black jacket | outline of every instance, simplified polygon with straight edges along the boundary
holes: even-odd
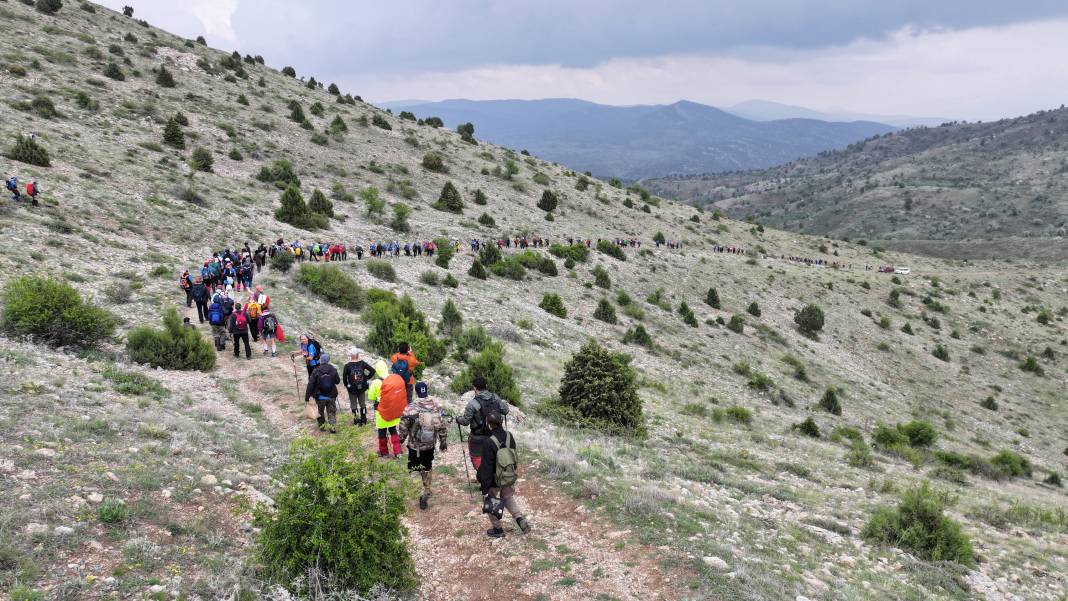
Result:
[[[243,327],[239,327],[237,320],[237,313],[232,313],[229,318],[229,324],[228,331],[232,334],[241,334],[249,332],[248,319],[246,313],[246,322]]]
[[[361,360],[353,362],[351,361],[344,366],[343,373],[343,384],[349,391],[357,393],[368,390],[371,380],[376,374],[375,370],[366,361]]]
[[[335,367],[331,364],[327,363],[316,367],[310,375],[306,389],[305,400],[314,399],[318,400],[320,396],[325,396],[335,400],[338,395],[337,385],[341,383],[341,379]],[[331,383],[328,387],[320,385],[320,379],[329,378]]]
[[[206,287],[202,284],[193,284],[191,291],[191,297],[199,303],[206,303],[208,299],[208,292]]]
[[[503,428],[499,428],[491,433],[482,444],[481,462],[477,472],[477,478],[483,495],[488,494],[491,488],[495,488],[496,454],[497,448],[489,438],[495,438],[500,442],[503,449],[507,438],[509,443],[508,448],[516,448],[514,437],[506,437],[507,432]]]

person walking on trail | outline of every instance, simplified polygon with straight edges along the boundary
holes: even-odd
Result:
[[[421,365],[411,350],[409,343],[405,342],[401,342],[398,346],[398,352],[393,354],[390,358],[393,372],[404,378],[406,389],[406,395],[407,403],[413,402],[413,395],[415,380],[414,374],[417,366]]]
[[[414,386],[417,397],[416,402],[407,406],[402,415],[398,428],[400,441],[405,442],[408,449],[408,472],[419,472],[424,490],[419,500],[420,509],[427,510],[429,498],[432,494],[431,487],[435,445],[442,452],[447,451],[447,424],[444,418],[441,405],[435,400],[430,398],[427,382],[419,382]]]
[[[353,347],[349,349],[350,361],[344,366],[342,380],[347,391],[351,410],[353,415],[353,425],[367,425],[366,407],[367,395],[371,380],[376,374],[371,365],[361,359],[359,349]]]
[[[471,461],[474,468],[478,470],[480,466],[485,442],[491,433],[487,423],[488,416],[494,413],[504,416],[508,414],[509,410],[508,404],[494,393],[487,390],[487,383],[484,377],[478,376],[473,379],[474,396],[467,404],[462,415],[456,418],[456,422],[462,426],[470,426],[468,445]]]
[[[260,318],[261,329],[261,334],[263,341],[263,354],[267,355],[269,351],[271,357],[277,357],[276,339],[278,339],[281,328],[276,316],[270,309],[265,309]]]
[[[341,379],[336,369],[330,362],[330,356],[326,353],[321,353],[319,365],[310,374],[305,394],[305,402],[313,398],[315,399],[318,409],[317,423],[321,431],[327,423],[330,433],[337,433],[337,402],[338,390],[337,386],[341,383]]]
[[[270,309],[270,298],[264,291],[263,284],[256,284],[255,291],[253,298],[261,307],[261,309],[265,311]]]
[[[248,317],[250,334],[253,342],[258,342],[260,335],[260,319],[263,313],[261,305],[255,299],[255,295],[250,294],[245,306],[246,313]]]
[[[186,294],[186,298],[187,308],[191,308],[193,303],[192,290],[193,284],[193,280],[188,270],[184,270],[179,279],[179,284]]]
[[[26,193],[30,198],[32,202],[32,206],[36,207],[39,206],[38,201],[38,197],[41,192],[40,187],[36,181],[32,181],[26,185]]]
[[[251,360],[251,352],[249,340],[248,321],[248,316],[240,304],[235,304],[234,309],[229,322],[229,331],[233,337],[234,353],[235,358],[240,357],[240,346],[239,342],[243,341],[245,350],[246,359]]]
[[[301,334],[300,339],[300,349],[299,353],[303,356],[306,363],[306,367],[309,377],[315,368],[319,363],[322,350],[321,344],[310,336],[307,332]]]
[[[490,433],[486,441],[485,452],[477,472],[477,477],[484,500],[483,505],[483,512],[487,514],[492,526],[486,533],[490,538],[501,538],[506,536],[501,519],[506,508],[511,515],[521,532],[525,534],[530,531],[530,526],[517,503],[515,487],[517,480],[518,456],[515,441],[511,434],[503,428],[501,414],[492,412],[487,415],[487,425]]]
[[[221,295],[217,294],[212,303],[208,308],[208,322],[211,326],[215,347],[217,351],[224,351],[227,338],[227,329],[226,312],[223,306]]]
[[[406,394],[406,388],[404,379],[394,371],[382,380],[375,408],[375,417],[378,441],[378,452],[380,458],[400,456],[401,448],[397,427],[401,417],[407,405]]]
[[[12,201],[17,203],[20,199],[20,195],[18,187],[18,180],[16,176],[12,176],[7,179],[6,186],[7,190],[12,194]]]
[[[209,299],[209,293],[201,278],[196,278],[192,286],[191,291],[192,300],[196,303],[199,323],[204,323],[207,319],[207,303]]]

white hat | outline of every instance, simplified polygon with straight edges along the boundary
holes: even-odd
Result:
[[[359,349],[355,347],[350,347],[349,352],[349,356],[357,356],[362,354],[360,350],[361,349]]]

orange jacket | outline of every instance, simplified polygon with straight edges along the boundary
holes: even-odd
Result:
[[[413,385],[415,382],[415,377],[414,375],[416,367],[421,364],[410,350],[407,354],[394,353],[390,358],[391,365],[399,360],[407,360],[409,369],[413,373],[408,383]]]
[[[399,375],[395,374],[390,374],[381,384],[379,400],[378,401],[378,412],[382,419],[387,422],[400,418],[407,405],[407,396],[405,383]]]

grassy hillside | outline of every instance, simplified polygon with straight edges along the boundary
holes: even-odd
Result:
[[[454,299],[467,326],[481,326],[505,347],[522,396],[526,422],[513,424],[527,470],[518,492],[531,510],[536,534],[485,545],[475,502],[452,490],[441,497],[457,504],[428,518],[412,505],[409,519],[423,599],[488,597],[482,572],[451,569],[457,558],[492,552],[513,567],[517,598],[870,599],[1065,599],[1068,532],[1063,489],[1042,481],[1066,468],[1068,344],[1065,272],[1021,260],[1007,270],[1000,263],[943,261],[753,226],[593,181],[585,191],[569,169],[381,112],[357,101],[353,104],[254,62],[224,67],[231,55],[192,43],[113,12],[69,2],[53,17],[11,1],[0,5],[7,32],[0,44],[7,94],[0,149],[31,132],[52,158],[48,168],[5,159],[5,171],[43,185],[42,207],[2,204],[0,283],[27,274],[47,274],[66,281],[123,318],[118,337],[89,352],[0,337],[0,507],[0,591],[13,598],[248,598],[266,593],[250,560],[250,507],[278,491],[273,475],[288,440],[309,432],[286,358],[221,359],[209,375],[155,370],[128,362],[122,336],[183,300],[176,276],[218,248],[284,238],[350,242],[536,234],[553,239],[639,237],[645,244],[617,259],[596,251],[570,269],[556,258],[557,277],[529,271],[519,280],[467,276],[475,256],[464,249],[445,270],[425,258],[394,258],[395,283],[369,273],[366,260],[338,264],[361,285],[409,293],[434,327],[446,299]],[[543,402],[557,395],[564,364],[590,337],[633,356],[649,437],[612,437],[560,425],[542,416]],[[930,479],[975,546],[976,565],[929,562],[860,536],[876,509],[895,504],[903,491]],[[283,272],[268,270],[260,276],[288,333],[312,329],[334,354],[366,341],[371,327],[357,313],[328,304]],[[324,232],[301,231],[274,220],[281,190],[254,177],[278,158],[293,162],[306,199],[317,188],[334,198],[335,217]],[[929,449],[871,447],[877,425],[926,419],[938,434]],[[388,203],[412,206],[409,235],[390,230],[391,209],[370,218],[360,194],[372,186]],[[990,458],[1009,449],[1030,461],[1031,475],[993,480]],[[447,386],[465,365],[453,354],[425,374],[433,391],[455,404]],[[827,325],[814,338],[797,331],[794,312],[812,302],[823,308]],[[165,123],[180,111],[189,119],[182,151],[163,144]],[[460,215],[431,207],[450,180],[466,203]],[[908,264],[913,274],[898,280],[864,270],[864,264]],[[198,146],[212,153],[213,171],[191,174],[189,159]],[[560,295],[568,317],[553,317],[537,306],[547,291]],[[623,343],[624,333],[640,324],[652,335],[652,349]],[[561,198],[552,222],[535,205],[547,187]],[[844,263],[843,269],[818,268],[779,259],[784,254]],[[452,448],[444,481],[456,488],[464,469]],[[616,307],[617,325],[593,318],[602,298]],[[818,407],[830,386],[841,404],[841,416]],[[448,174],[423,168],[426,153],[440,153]],[[680,251],[653,247],[656,232],[684,243]],[[793,426],[810,417],[822,437],[805,436]],[[155,83],[161,65],[174,75],[174,89]],[[288,118],[297,101],[312,130]],[[709,287],[717,288],[722,309],[704,304]],[[109,61],[123,71],[124,82],[104,76]],[[716,245],[739,246],[750,254],[714,253]],[[694,328],[679,315],[684,301],[696,315]],[[609,275],[608,289],[595,284],[597,266]],[[336,116],[348,133],[324,134]],[[1042,372],[1020,369],[1029,356]],[[724,328],[736,314],[744,327]]]
[[[1068,110],[1062,108],[989,123],[954,123],[932,128],[916,128],[866,140],[844,149],[764,171],[659,180],[647,183],[655,192],[702,206],[717,207],[734,216],[793,231],[865,239],[890,247],[949,257],[994,258],[1034,257],[1050,262],[1068,256]]]

